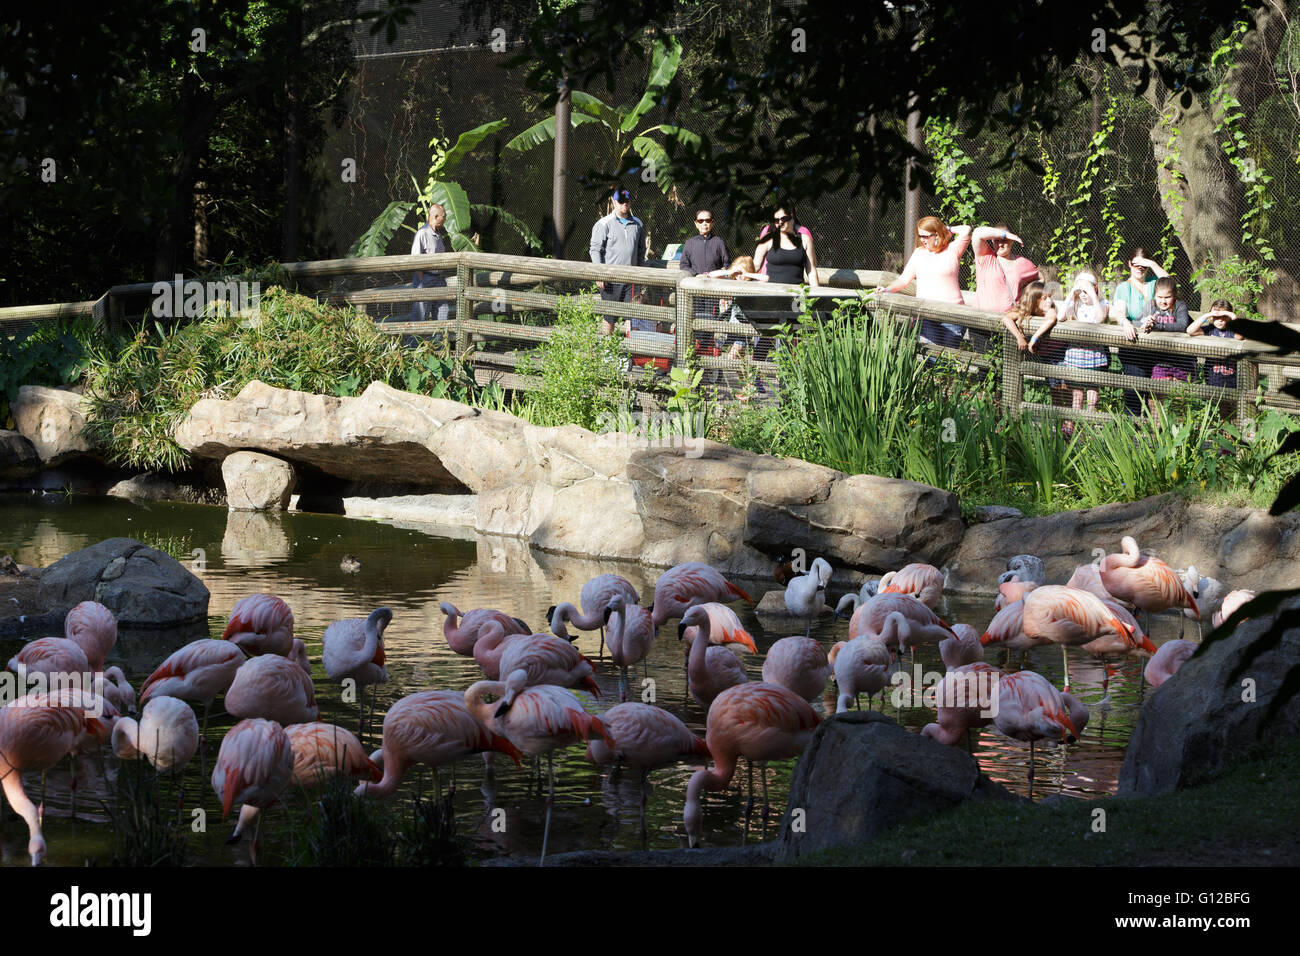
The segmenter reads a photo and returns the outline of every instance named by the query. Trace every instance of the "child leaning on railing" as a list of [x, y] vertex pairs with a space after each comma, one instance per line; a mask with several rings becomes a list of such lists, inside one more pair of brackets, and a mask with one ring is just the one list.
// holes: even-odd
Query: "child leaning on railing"
[[[1244, 335], [1230, 331], [1227, 327], [1228, 322], [1237, 318], [1228, 300], [1220, 299], [1212, 303], [1209, 311], [1193, 321], [1187, 329], [1187, 334], [1193, 336], [1205, 335], [1236, 340], [1244, 340]], [[1232, 389], [1237, 389], [1236, 361], [1213, 357], [1206, 357], [1206, 385]], [[1226, 419], [1235, 416], [1235, 406], [1228, 401], [1221, 406]]]

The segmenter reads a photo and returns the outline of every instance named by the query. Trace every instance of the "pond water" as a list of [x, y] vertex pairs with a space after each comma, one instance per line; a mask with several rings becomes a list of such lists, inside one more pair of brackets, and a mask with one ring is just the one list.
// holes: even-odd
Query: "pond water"
[[[395, 616], [384, 636], [391, 682], [379, 687], [377, 711], [365, 745], [376, 749], [383, 714], [400, 696], [426, 689], [463, 689], [482, 676], [474, 662], [451, 652], [442, 635], [441, 600], [462, 608], [497, 607], [543, 631], [548, 606], [576, 598], [583, 582], [601, 572], [619, 573], [631, 580], [649, 604], [657, 572], [635, 565], [543, 555], [515, 539], [483, 537], [332, 516], [296, 513], [279, 516], [228, 512], [217, 507], [54, 496], [0, 496], [0, 554], [11, 553], [19, 563], [44, 566], [104, 538], [128, 535], [169, 553], [191, 566], [210, 590], [209, 632], [219, 638], [235, 601], [257, 592], [275, 593], [289, 604], [310, 656], [322, 718], [356, 730], [358, 706], [343, 702], [340, 686], [327, 679], [320, 661], [322, 634], [330, 622], [389, 606]], [[556, 753], [556, 801], [547, 855], [576, 850], [661, 849], [685, 845], [681, 813], [693, 765], [681, 764], [653, 773], [642, 832], [637, 774], [611, 778], [575, 747]], [[1126, 661], [1111, 680], [1109, 708], [1098, 708], [1103, 672], [1100, 664], [1077, 652], [1071, 653], [1071, 683], [1093, 716], [1078, 745], [1036, 749], [1035, 798], [1058, 793], [1089, 800], [1113, 793], [1140, 700], [1139, 661]], [[474, 860], [503, 857], [534, 861], [540, 850], [545, 806], [527, 772], [500, 758], [488, 778], [477, 755], [457, 764], [456, 828]], [[117, 773], [115, 758], [78, 761], [77, 819], [71, 819], [71, 774], [66, 761], [46, 776], [44, 829], [52, 865], [112, 864], [114, 843], [105, 813]], [[794, 760], [768, 768], [771, 815], [763, 826], [761, 788], [747, 833], [744, 828], [748, 782], [742, 769], [727, 792], [705, 795], [705, 845], [728, 846], [777, 836]], [[646, 666], [658, 702], [703, 736], [705, 713], [688, 695], [675, 620], [662, 628]], [[225, 845], [234, 820], [219, 824], [220, 804], [207, 781], [200, 781], [197, 757], [188, 773], [183, 811], [205, 808], [211, 825], [190, 838], [191, 860], [208, 865], [248, 864], [249, 842]], [[988, 775], [1019, 793], [1028, 790], [1029, 748], [989, 730], [975, 734], [975, 752]], [[125, 635], [115, 656], [136, 689], [164, 656], [193, 638]], [[259, 863], [282, 863], [294, 852], [289, 803], [266, 814]], [[599, 635], [593, 632], [580, 635], [577, 646], [596, 662], [601, 698], [578, 693], [588, 710], [598, 714], [618, 702], [618, 669], [598, 659]], [[0, 864], [27, 865], [26, 828], [5, 806], [0, 838]], [[941, 612], [950, 623], [967, 622], [982, 630], [992, 617], [992, 598], [948, 598]], [[784, 623], [733, 605], [761, 652], [789, 633]], [[1059, 649], [1031, 652], [1028, 665], [1061, 686], [1062, 664]], [[934, 719], [933, 711], [883, 704], [883, 711], [915, 730]], [[847, 634], [847, 623], [826, 617], [811, 632], [827, 648]], [[411, 772], [399, 791], [398, 802], [432, 788], [432, 776]], [[221, 738], [235, 719], [214, 716], [208, 728], [209, 770]], [[1152, 621], [1156, 644], [1178, 634], [1178, 620], [1161, 616]], [[935, 648], [923, 648], [916, 663], [926, 671], [943, 671]], [[757, 599], [776, 582], [737, 580]], [[348, 575], [339, 567], [345, 553], [360, 560], [360, 572]], [[751, 679], [761, 679], [761, 657], [744, 656]], [[0, 640], [0, 662], [16, 653], [20, 642]], [[23, 777], [29, 794], [39, 800], [40, 774]], [[834, 712], [833, 689], [818, 709]]]

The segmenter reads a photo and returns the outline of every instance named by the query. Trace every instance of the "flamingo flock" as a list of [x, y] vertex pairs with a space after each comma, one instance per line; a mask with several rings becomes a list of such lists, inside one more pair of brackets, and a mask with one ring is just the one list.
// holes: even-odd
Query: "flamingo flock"
[[[941, 616], [945, 571], [912, 563], [843, 596], [834, 618], [849, 617], [846, 636], [828, 648], [809, 632], [773, 641], [759, 665], [744, 661], [760, 649], [729, 604], [753, 599], [719, 572], [701, 562], [682, 564], [659, 575], [649, 606], [626, 578], [605, 573], [585, 583], [576, 603], [561, 602], [547, 610], [548, 632], [536, 632], [509, 611], [441, 604], [447, 649], [476, 663], [484, 677], [467, 687], [422, 689], [399, 698], [383, 713], [377, 748], [367, 753], [363, 717], [355, 733], [321, 720], [306, 644], [294, 633], [294, 611], [274, 594], [252, 594], [235, 603], [221, 638], [197, 640], [165, 658], [140, 686], [139, 701], [120, 667], [104, 667], [118, 636], [110, 610], [88, 601], [68, 614], [63, 635], [31, 641], [7, 663], [20, 678], [71, 671], [95, 680], [84, 687], [30, 694], [0, 709], [0, 779], [8, 802], [28, 825], [31, 863], [44, 859], [43, 810], [24, 791], [20, 773], [49, 770], [65, 756], [109, 745], [117, 758], [147, 760], [158, 772], [181, 773], [197, 754], [207, 776], [205, 742], [213, 702], [239, 721], [224, 734], [210, 778], [224, 818], [240, 807], [232, 841], [251, 828], [254, 860], [263, 816], [291, 787], [310, 788], [338, 775], [353, 778], [358, 799], [391, 798], [416, 764], [438, 772], [473, 754], [545, 760], [549, 782], [539, 859], [545, 860], [555, 799], [554, 752], [579, 745], [594, 765], [638, 770], [643, 823], [649, 774], [679, 761], [703, 763], [690, 777], [681, 819], [689, 846], [703, 840], [706, 805], [730, 785], [742, 756], [752, 766], [799, 757], [822, 719], [858, 707], [897, 682], [903, 654], [932, 644], [947, 670], [936, 689], [935, 718], [920, 733], [945, 745], [972, 745], [972, 730], [990, 727], [1008, 739], [1029, 743], [1029, 785], [1032, 796], [1035, 746], [1077, 740], [1090, 712], [1069, 690], [1069, 648], [1103, 662], [1103, 708], [1108, 703], [1111, 660], [1149, 656], [1143, 678], [1158, 688], [1196, 651], [1197, 643], [1178, 639], [1158, 648], [1146, 637], [1151, 614], [1172, 610], [1195, 621], [1212, 612], [1216, 626], [1254, 595], [1201, 576], [1194, 567], [1177, 572], [1124, 536], [1118, 551], [1077, 569], [1067, 584], [1048, 584], [1040, 559], [1018, 554], [1006, 566], [988, 625], [951, 624]], [[394, 662], [383, 641], [395, 614], [383, 606], [362, 617], [333, 622], [323, 632], [321, 664], [329, 678], [347, 688], [372, 687], [371, 707]], [[702, 735], [656, 700], [629, 701], [629, 671], [649, 658], [661, 626], [676, 619], [690, 701], [703, 711]], [[833, 568], [819, 557], [803, 576], [777, 564], [789, 614], [812, 620], [825, 606]], [[1007, 671], [983, 659], [999, 646], [1008, 654], [1050, 644], [1061, 647], [1066, 681], [1060, 690], [1034, 670]], [[620, 701], [601, 713], [598, 674], [606, 661], [616, 669]], [[578, 651], [574, 631], [599, 630], [601, 643], [596, 661]], [[975, 701], [963, 691], [994, 686], [997, 700]], [[767, 810], [767, 773], [761, 773], [765, 815]]]

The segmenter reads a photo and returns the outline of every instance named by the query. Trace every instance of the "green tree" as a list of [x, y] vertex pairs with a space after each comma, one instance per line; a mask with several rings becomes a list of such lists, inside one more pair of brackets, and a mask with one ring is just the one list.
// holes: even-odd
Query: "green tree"
[[498, 206], [471, 203], [465, 189], [451, 177], [459, 165], [483, 140], [505, 128], [508, 122], [503, 119], [483, 124], [461, 134], [449, 149], [447, 140], [437, 137], [430, 141], [431, 159], [424, 186], [412, 176], [416, 199], [391, 201], [352, 247], [348, 255], [355, 257], [385, 256], [392, 237], [403, 226], [413, 232], [418, 228], [405, 223], [412, 211], [419, 210], [419, 222], [426, 221], [431, 205], [441, 204], [446, 212], [445, 226], [451, 237], [455, 251], [474, 250], [478, 248], [469, 236], [473, 213], [496, 216], [519, 233], [531, 249], [541, 249], [540, 239], [519, 219]]
[[[577, 89], [571, 92], [572, 107], [571, 127], [592, 126], [599, 129], [605, 141], [610, 164], [607, 170], [595, 173], [593, 177], [602, 186], [614, 186], [625, 176], [639, 173], [643, 181], [655, 183], [666, 196], [674, 196], [674, 175], [666, 147], [651, 136], [658, 133], [671, 143], [699, 144], [699, 137], [679, 127], [666, 124], [642, 125], [646, 115], [663, 102], [677, 72], [682, 56], [682, 45], [675, 36], [665, 39], [656, 38], [653, 42], [649, 78], [644, 92], [635, 105], [628, 107], [612, 106], [595, 96]], [[555, 117], [551, 116], [526, 129], [506, 144], [506, 149], [522, 152], [555, 140]]]

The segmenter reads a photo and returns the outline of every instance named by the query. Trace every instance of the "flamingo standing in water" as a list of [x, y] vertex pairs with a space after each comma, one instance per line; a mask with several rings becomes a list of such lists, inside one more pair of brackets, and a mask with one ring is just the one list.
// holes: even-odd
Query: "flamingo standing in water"
[[880, 580], [880, 594], [895, 593], [910, 595], [933, 610], [938, 606], [945, 582], [944, 574], [941, 570], [929, 564], [914, 563], [908, 565], [896, 572], [887, 573]]
[[1131, 604], [1148, 615], [1148, 632], [1150, 613], [1162, 611], [1174, 607], [1190, 609], [1198, 622], [1201, 618], [1195, 600], [1184, 586], [1176, 571], [1159, 559], [1142, 555], [1134, 538], [1126, 536], [1122, 539], [1123, 553], [1106, 555], [1101, 562], [1099, 576], [1102, 586], [1118, 600]]
[[479, 628], [478, 637], [473, 648], [473, 655], [476, 662], [488, 678], [494, 680], [499, 679], [501, 672], [501, 660], [507, 649], [517, 644], [521, 645], [528, 644], [540, 639], [557, 640], [552, 635], [525, 633], [506, 633], [499, 621], [491, 620], [486, 622]]
[[23, 646], [17, 654], [8, 661], [7, 667], [17, 675], [20, 682], [25, 682], [29, 673], [77, 675], [89, 674], [89, 664], [83, 648], [76, 642], [66, 638], [48, 637], [33, 641]]
[[278, 597], [267, 594], [256, 594], [241, 599], [234, 606], [222, 638], [230, 641], [250, 656], [269, 654], [289, 656], [293, 651], [294, 616], [288, 605]]
[[[701, 768], [690, 778], [683, 818], [690, 846], [697, 846], [703, 833], [701, 795], [705, 790], [715, 792], [725, 789], [735, 774], [738, 759], [743, 756], [752, 761], [782, 760], [798, 756], [805, 749], [820, 720], [807, 701], [782, 686], [753, 681], [728, 688], [713, 701], [707, 720], [706, 744], [714, 760], [714, 769]], [[766, 778], [763, 770], [764, 815], [767, 811]]]
[[681, 618], [692, 606], [713, 602], [726, 604], [742, 598], [752, 606], [754, 602], [745, 591], [727, 581], [723, 575], [709, 565], [697, 562], [688, 562], [672, 567], [656, 580], [654, 602], [652, 608], [652, 621], [656, 629], [671, 618]]
[[553, 685], [563, 687], [580, 686], [599, 698], [599, 689], [594, 679], [594, 665], [570, 643], [550, 635], [532, 635], [529, 641], [516, 641], [507, 645], [499, 660], [499, 672], [507, 674], [524, 671], [527, 685]]
[[949, 668], [936, 688], [937, 721], [922, 728], [922, 735], [951, 747], [962, 739], [966, 739], [969, 751], [974, 753], [969, 730], [993, 723], [994, 706], [998, 701], [998, 684], [1002, 675], [998, 669], [981, 661]]
[[1199, 644], [1185, 639], [1175, 639], [1164, 642], [1144, 668], [1144, 679], [1156, 689], [1172, 677], [1195, 652]]
[[[293, 769], [290, 786], [305, 790], [319, 787], [340, 775], [379, 781], [383, 772], [367, 755], [359, 739], [347, 729], [323, 722], [292, 724], [284, 728], [293, 751]], [[235, 840], [258, 819], [260, 808], [251, 804], [243, 804], [231, 840]]]
[[21, 773], [28, 770], [49, 771], [86, 735], [102, 736], [106, 728], [99, 718], [88, 716], [96, 711], [87, 706], [88, 698], [78, 690], [62, 690], [53, 694], [41, 692], [21, 697], [0, 709], [0, 784], [11, 807], [27, 824], [29, 831], [28, 850], [33, 867], [42, 863], [47, 847], [42, 832], [43, 805], [38, 808], [27, 796], [22, 786]]
[[506, 635], [531, 633], [531, 629], [521, 620], [511, 617], [500, 611], [492, 609], [474, 609], [463, 615], [456, 606], [448, 602], [441, 602], [440, 609], [446, 616], [443, 627], [443, 632], [449, 646], [453, 652], [462, 656], [474, 656], [474, 647], [484, 625], [491, 621], [495, 621]]
[[[1082, 645], [1082, 650], [1102, 659], [1104, 676], [1103, 683], [1103, 703], [1108, 694], [1108, 686], [1111, 673], [1107, 659], [1111, 657], [1125, 657], [1140, 653], [1154, 655], [1158, 650], [1142, 631], [1136, 620], [1128, 610], [1112, 598], [1101, 601], [1125, 627], [1121, 631], [1107, 629], [1096, 639]], [[1068, 676], [1065, 691], [1069, 690]]]
[[940, 657], [947, 669], [983, 661], [983, 648], [978, 631], [969, 624], [952, 624], [953, 638], [946, 638], [939, 642]]
[[680, 719], [662, 708], [637, 702], [617, 704], [601, 716], [602, 724], [618, 745], [612, 748], [599, 735], [589, 738], [586, 753], [587, 759], [601, 765], [616, 763], [640, 770], [642, 826], [646, 807], [646, 785], [650, 771], [693, 757], [709, 758], [710, 754], [705, 741], [693, 734]]
[[319, 715], [311, 679], [300, 667], [286, 658], [272, 653], [248, 659], [239, 669], [225, 696], [225, 707], [230, 714], [243, 718], [263, 718], [283, 725], [316, 721]]
[[[922, 643], [938, 643], [947, 638], [956, 637], [950, 627], [929, 607], [919, 600], [904, 593], [882, 593], [859, 606], [850, 621], [849, 632], [851, 638], [865, 635], [879, 638], [892, 650], [901, 651], [904, 645], [914, 647]], [[885, 623], [896, 613], [899, 617], [886, 633]]]
[[1067, 646], [1087, 644], [1104, 636], [1108, 630], [1115, 635], [1122, 635], [1125, 640], [1132, 638], [1134, 630], [1120, 619], [1118, 615], [1099, 598], [1089, 592], [1064, 586], [1042, 586], [1029, 593], [1023, 600], [1022, 630], [1026, 638], [1049, 641], [1061, 645], [1065, 672], [1065, 688], [1069, 689]]
[[[254, 718], [242, 720], [231, 728], [223, 739], [211, 778], [211, 784], [222, 804], [222, 820], [226, 819], [232, 806], [236, 803], [264, 810], [277, 801], [293, 778], [294, 754], [290, 740], [284, 729], [274, 721]], [[252, 845], [252, 857], [255, 862], [261, 823], [259, 815]], [[238, 827], [228, 842], [235, 842], [241, 832]]]
[[425, 691], [408, 695], [397, 701], [384, 717], [381, 750], [382, 777], [378, 782], [360, 784], [355, 791], [358, 796], [387, 797], [395, 793], [408, 769], [415, 764], [425, 764], [434, 768], [436, 787], [441, 795], [439, 768], [473, 753], [503, 752], [519, 765], [519, 750], [505, 737], [496, 732], [469, 709], [466, 694], [454, 691]]
[[860, 636], [848, 642], [838, 642], [832, 652], [835, 681], [838, 689], [837, 712], [846, 712], [852, 703], [856, 707], [858, 695], [863, 692], [869, 693], [869, 707], [875, 694], [889, 684], [888, 672], [892, 656], [885, 644], [872, 636]]
[[1104, 600], [1113, 600], [1114, 598], [1101, 582], [1099, 564], [1078, 565], [1065, 586], [1087, 591]]
[[807, 574], [796, 576], [789, 581], [785, 589], [784, 596], [785, 607], [791, 616], [808, 620], [805, 637], [809, 637], [812, 620], [820, 614], [825, 605], [825, 590], [832, 574], [832, 569], [828, 562], [819, 557], [814, 560]]
[[628, 605], [623, 594], [614, 594], [605, 610], [605, 617], [609, 627], [609, 643], [612, 663], [620, 668], [620, 701], [627, 701], [628, 679], [628, 668], [639, 662], [644, 662], [652, 649], [656, 634], [650, 611], [636, 604]]
[[762, 667], [762, 680], [785, 687], [804, 699], [811, 701], [820, 697], [831, 671], [826, 652], [819, 642], [808, 637], [792, 636], [776, 641], [768, 651]]
[[[549, 784], [546, 819], [540, 862], [544, 862], [549, 835], [550, 818], [554, 800], [553, 751], [599, 735], [608, 747], [617, 748], [616, 741], [608, 732], [600, 719], [587, 713], [572, 694], [563, 688], [550, 685], [527, 686], [527, 674], [520, 669], [509, 673], [506, 681], [479, 681], [465, 691], [464, 702], [468, 710], [486, 724], [493, 727], [509, 739], [522, 752], [536, 755], [547, 754]], [[483, 703], [483, 694], [494, 694], [501, 699], [493, 704]]]
[[742, 628], [736, 615], [723, 605], [712, 601], [689, 608], [677, 626], [680, 639], [692, 628], [696, 628], [696, 635], [690, 646], [690, 657], [688, 663], [688, 686], [691, 693], [700, 704], [708, 709], [717, 696], [730, 687], [749, 681], [744, 667], [735, 655], [722, 646], [710, 646], [731, 643], [739, 644], [753, 653], [758, 653], [753, 638]]
[[640, 605], [640, 595], [628, 580], [616, 574], [602, 574], [588, 580], [581, 588], [580, 598], [583, 614], [569, 601], [548, 609], [546, 617], [554, 635], [566, 640], [572, 640], [565, 627], [566, 622], [581, 630], [600, 629], [601, 645], [598, 654], [603, 655], [605, 640], [606, 609], [616, 596], [621, 596], [626, 605]]
[[115, 645], [117, 638], [117, 622], [111, 611], [104, 605], [93, 601], [84, 601], [69, 611], [65, 619], [65, 637], [77, 643], [85, 653], [92, 673], [103, 672], [106, 657]]
[[[323, 637], [322, 661], [327, 674], [333, 680], [340, 682], [351, 679], [358, 689], [370, 684], [372, 688], [371, 711], [373, 715], [378, 684], [388, 682], [389, 676], [384, 666], [386, 661], [382, 635], [392, 619], [392, 611], [385, 606], [372, 611], [366, 619], [354, 618], [335, 621], [326, 628]], [[362, 694], [358, 693], [359, 718], [358, 733], [362, 732], [364, 709]]]
[[998, 710], [993, 722], [999, 732], [1013, 739], [1030, 742], [1029, 799], [1033, 800], [1034, 762], [1034, 747], [1037, 740], [1075, 741], [1079, 733], [1070, 716], [1067, 703], [1052, 684], [1036, 672], [1026, 670], [1003, 675], [998, 678]]
[[190, 762], [198, 749], [199, 739], [199, 724], [191, 706], [178, 698], [154, 694], [145, 706], [139, 721], [129, 718], [118, 720], [113, 730], [112, 747], [115, 755], [123, 759], [133, 759], [142, 754], [158, 771], [181, 770]]
[[169, 696], [184, 700], [203, 704], [203, 717], [200, 730], [201, 773], [206, 779], [206, 729], [211, 705], [215, 697], [226, 692], [246, 658], [239, 647], [224, 640], [200, 639], [173, 652], [146, 680], [141, 690], [139, 702], [142, 707], [155, 696]]

